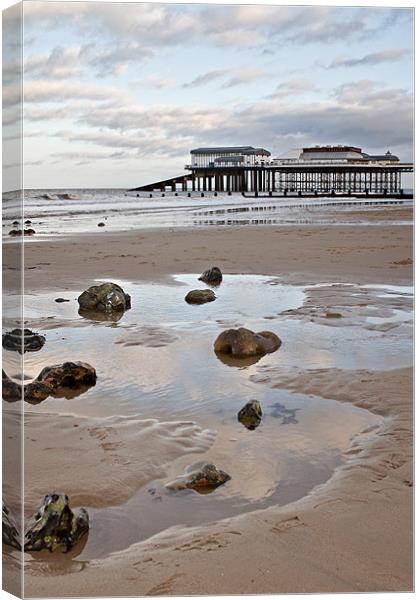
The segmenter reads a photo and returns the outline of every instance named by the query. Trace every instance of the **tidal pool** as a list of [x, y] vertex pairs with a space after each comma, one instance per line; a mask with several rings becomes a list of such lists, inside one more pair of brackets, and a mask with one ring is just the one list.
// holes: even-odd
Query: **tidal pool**
[[[166, 283], [116, 281], [132, 296], [132, 308], [113, 321], [94, 320], [79, 316], [76, 298], [82, 290], [61, 290], [25, 296], [25, 326], [46, 335], [46, 345], [38, 352], [25, 354], [25, 379], [30, 382], [44, 366], [71, 360], [86, 361], [97, 369], [97, 385], [80, 395], [69, 394], [69, 398], [50, 398], [29, 410], [88, 416], [139, 415], [143, 418], [168, 422], [191, 421], [216, 433], [214, 445], [203, 454], [185, 454], [166, 464], [165, 477], [150, 481], [122, 505], [104, 508], [87, 507], [91, 517], [92, 529], [79, 559], [91, 559], [122, 548], [176, 525], [196, 525], [272, 505], [286, 504], [302, 497], [330, 478], [335, 468], [344, 462], [344, 453], [355, 436], [379, 426], [382, 420], [369, 412], [346, 404], [262, 385], [251, 380], [261, 367], [367, 369], [389, 369], [412, 364], [412, 346], [409, 333], [412, 319], [411, 290], [394, 286], [371, 286], [377, 296], [390, 297], [385, 315], [376, 317], [396, 325], [389, 331], [367, 329], [375, 318], [374, 302], [364, 321], [349, 314], [332, 327], [330, 320], [301, 318], [299, 312], [307, 298], [309, 287], [285, 285], [277, 278], [255, 275], [225, 275], [220, 287], [214, 288], [217, 298], [214, 302], [198, 306], [188, 305], [183, 299], [189, 290], [207, 287], [193, 275], [176, 275]], [[221, 360], [213, 352], [213, 342], [223, 329], [242, 326], [258, 331], [269, 329], [279, 335], [283, 343], [278, 352], [248, 361]], [[233, 479], [210, 494], [202, 495], [190, 490], [175, 493], [167, 490], [165, 484], [183, 472], [185, 467], [198, 460], [208, 460], [229, 473]], [[246, 402], [258, 398], [263, 408], [263, 421], [255, 431], [246, 430], [237, 419], [237, 413]], [[5, 351], [7, 373], [13, 377], [17, 358]], [[71, 301], [60, 304], [53, 301], [59, 295]], [[362, 293], [357, 287], [349, 287], [349, 295]], [[408, 303], [399, 301], [408, 295]]]

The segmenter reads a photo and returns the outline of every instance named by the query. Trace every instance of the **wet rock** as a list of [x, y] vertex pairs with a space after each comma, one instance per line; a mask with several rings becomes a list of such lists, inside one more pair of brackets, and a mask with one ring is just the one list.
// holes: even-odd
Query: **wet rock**
[[28, 524], [24, 539], [24, 551], [37, 551], [46, 549], [52, 552], [59, 548], [66, 552], [76, 545], [81, 538], [89, 532], [89, 519], [87, 511], [82, 508], [76, 513], [71, 510], [67, 495], [57, 492], [53, 492], [52, 494], [46, 495], [42, 504], [35, 515]]
[[59, 297], [55, 299], [55, 302], [60, 303], [70, 302], [70, 300], [65, 298]]
[[3, 543], [13, 547], [19, 550], [21, 549], [21, 545], [19, 533], [17, 527], [11, 514], [3, 499], [2, 510], [2, 539]]
[[2, 369], [2, 397], [4, 401], [11, 402], [15, 402], [20, 400], [22, 396], [22, 385], [21, 385], [9, 378], [5, 371]]
[[96, 226], [101, 227], [105, 227], [105, 223], [101, 222]]
[[28, 219], [26, 220], [25, 220], [24, 224], [27, 225], [33, 224], [32, 223], [32, 221]]
[[205, 290], [193, 290], [189, 292], [185, 297], [185, 301], [190, 304], [202, 304], [214, 301], [216, 298], [215, 293], [211, 290], [207, 289]]
[[24, 395], [24, 400], [32, 404], [37, 404], [43, 401], [49, 396], [56, 396], [68, 389], [75, 390], [86, 387], [95, 386], [97, 377], [95, 369], [86, 363], [80, 362], [67, 362], [60, 365], [47, 366], [41, 372], [35, 380], [25, 386]]
[[219, 285], [222, 281], [223, 277], [220, 268], [216, 267], [212, 267], [212, 268], [203, 272], [203, 273], [198, 279], [206, 283], [213, 285]]
[[25, 328], [26, 329], [15, 329], [9, 332], [6, 332], [2, 337], [2, 347], [11, 351], [16, 351], [21, 354], [23, 348], [23, 352], [31, 352], [40, 350], [44, 345], [46, 340], [45, 336], [39, 334]]
[[279, 337], [272, 332], [266, 331], [255, 333], [245, 328], [230, 329], [223, 332], [219, 335], [214, 344], [214, 349], [217, 354], [230, 354], [234, 357], [239, 358], [243, 358], [251, 356], [259, 356], [276, 351], [281, 346], [281, 341]]
[[328, 318], [342, 318], [342, 314], [337, 312], [326, 312], [325, 317]]
[[13, 221], [12, 225], [14, 226], [18, 226], [20, 224], [19, 221], [15, 221], [17, 220]]
[[238, 413], [238, 421], [242, 423], [247, 429], [252, 430], [257, 428], [261, 422], [262, 418], [262, 410], [260, 402], [257, 400], [250, 400]]
[[219, 486], [231, 479], [229, 475], [223, 471], [217, 468], [214, 464], [204, 461], [200, 461], [193, 464], [186, 469], [184, 474], [171, 483], [167, 484], [166, 488], [176, 491], [186, 489], [193, 489], [198, 492], [203, 494], [211, 492]]
[[114, 312], [122, 312], [127, 309], [131, 308], [131, 298], [119, 285], [109, 282], [96, 286], [92, 286], [82, 293], [78, 298], [79, 306], [82, 311], [91, 311], [111, 313]]

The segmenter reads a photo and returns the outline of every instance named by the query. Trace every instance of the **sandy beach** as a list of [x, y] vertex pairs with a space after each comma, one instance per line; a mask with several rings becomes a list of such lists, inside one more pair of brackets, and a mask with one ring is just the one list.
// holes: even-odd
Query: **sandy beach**
[[[388, 221], [387, 209], [363, 214], [364, 222], [344, 226], [309, 225], [149, 229], [119, 233], [105, 230], [76, 237], [35, 239], [25, 244], [25, 287], [29, 304], [28, 325], [49, 333], [54, 345], [64, 333], [65, 319], [71, 319], [71, 331], [81, 336], [69, 345], [74, 355], [80, 342], [80, 360], [95, 356], [99, 368], [106, 343], [90, 351], [86, 336], [119, 334], [112, 351], [124, 359], [133, 351], [133, 365], [117, 367], [128, 381], [142, 380], [155, 406], [125, 398], [118, 404], [118, 394], [100, 387], [108, 374], [99, 373], [95, 395], [50, 399], [36, 406], [25, 405], [25, 509], [30, 516], [51, 487], [66, 491], [75, 506], [87, 506], [95, 514], [111, 519], [99, 532], [93, 526], [90, 536], [99, 540], [91, 549], [76, 548], [66, 555], [28, 554], [25, 566], [25, 595], [29, 597], [143, 595], [247, 594], [267, 593], [406, 591], [413, 589], [412, 550], [413, 467], [412, 462], [413, 411], [411, 321], [401, 319], [412, 310], [412, 298], [403, 290], [413, 284], [412, 227], [392, 222], [371, 227], [368, 219]], [[233, 371], [243, 384], [272, 398], [299, 399], [303, 425], [309, 432], [311, 397], [321, 414], [335, 419], [327, 449], [336, 453], [326, 471], [307, 481], [294, 500], [266, 503], [272, 479], [282, 483], [269, 451], [270, 443], [285, 444], [297, 442], [268, 423], [259, 462], [235, 466], [236, 455], [230, 444], [240, 438], [231, 421], [218, 420], [219, 413], [209, 404], [195, 410], [189, 405], [169, 418], [164, 403], [159, 407], [159, 396], [188, 392], [172, 390], [179, 373], [166, 374], [174, 348], [200, 348], [200, 339], [192, 328], [158, 328], [145, 313], [142, 328], [123, 324], [87, 323], [53, 302], [55, 296], [73, 297], [98, 280], [137, 282], [176, 290], [175, 274], [197, 275], [214, 264], [228, 275], [262, 276], [270, 294], [287, 285], [305, 298], [274, 307], [270, 296], [257, 315], [284, 334], [278, 356], [240, 370], [220, 363], [221, 378]], [[142, 511], [141, 497], [131, 510], [129, 503], [156, 480], [166, 481], [203, 456], [220, 462], [231, 454], [232, 491], [247, 498], [246, 512], [235, 514], [227, 491], [221, 491], [220, 515], [225, 517], [177, 523], [122, 548], [126, 520], [120, 533], [114, 511]], [[99, 550], [103, 536], [115, 536], [120, 546], [111, 553]], [[26, 376], [35, 378], [44, 358], [29, 357]], [[363, 359], [363, 339], [377, 349], [377, 358]], [[412, 208], [399, 208], [392, 219], [412, 220]], [[241, 316], [233, 313], [216, 326], [241, 325]], [[9, 550], [4, 557], [12, 578], [17, 553]], [[12, 406], [5, 403], [5, 419], [13, 420]], [[162, 367], [149, 358], [158, 349]], [[323, 429], [313, 431], [314, 439], [327, 437]], [[6, 266], [5, 278], [14, 278], [13, 266]], [[305, 452], [327, 452], [319, 444]], [[160, 391], [154, 388], [167, 377], [168, 385]], [[334, 310], [340, 318], [327, 318]]]

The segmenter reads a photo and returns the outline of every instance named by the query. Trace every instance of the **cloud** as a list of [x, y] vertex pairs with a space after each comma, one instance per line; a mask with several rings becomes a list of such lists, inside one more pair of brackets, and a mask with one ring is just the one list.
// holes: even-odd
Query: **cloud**
[[164, 89], [170, 87], [174, 85], [174, 80], [170, 78], [166, 78], [154, 76], [150, 76], [134, 81], [132, 85], [138, 87], [142, 88], [143, 87], [159, 89]]
[[248, 83], [250, 83], [258, 79], [268, 76], [267, 72], [259, 68], [247, 67], [243, 67], [241, 68], [231, 68], [212, 70], [198, 76], [189, 82], [183, 84], [183, 88], [193, 88], [202, 86], [217, 80], [225, 80], [221, 87], [224, 88], [229, 88]]
[[399, 61], [410, 53], [409, 49], [395, 48], [367, 54], [365, 56], [358, 58], [337, 58], [329, 64], [327, 68], [331, 69], [341, 67], [353, 67], [365, 65], [375, 65], [383, 63], [394, 62]]
[[316, 91], [317, 88], [315, 86], [312, 82], [306, 79], [297, 79], [286, 82], [283, 82], [278, 85], [274, 93], [266, 97], [268, 99], [280, 99], [299, 95], [309, 91]]

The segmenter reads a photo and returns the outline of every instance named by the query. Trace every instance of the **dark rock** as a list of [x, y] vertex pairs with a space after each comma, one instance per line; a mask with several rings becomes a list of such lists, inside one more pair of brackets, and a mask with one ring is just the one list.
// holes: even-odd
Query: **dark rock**
[[262, 355], [276, 351], [281, 346], [281, 341], [279, 337], [272, 332], [266, 331], [255, 333], [245, 328], [230, 329], [223, 332], [219, 335], [214, 344], [214, 349], [217, 354], [230, 354], [234, 357], [241, 358]]
[[96, 226], [101, 227], [105, 227], [105, 223], [101, 222]]
[[66, 552], [76, 545], [81, 538], [89, 532], [89, 519], [87, 511], [82, 508], [76, 513], [71, 510], [67, 495], [57, 492], [53, 492], [52, 494], [46, 495], [42, 504], [35, 515], [30, 521], [26, 530], [24, 541], [24, 551], [37, 551], [46, 549], [52, 552], [59, 548]]
[[39, 334], [25, 328], [26, 329], [15, 329], [9, 332], [6, 332], [2, 337], [2, 346], [6, 349], [12, 351], [16, 351], [20, 353], [24, 352], [39, 351], [44, 345], [46, 340], [45, 336]]
[[9, 233], [9, 235], [16, 237], [18, 236], [22, 236], [22, 232], [24, 236], [30, 236], [35, 234], [36, 233], [35, 230], [31, 229], [26, 229], [22, 231], [21, 229], [17, 230], [11, 230]]
[[82, 293], [78, 298], [80, 309], [84, 311], [91, 311], [106, 312], [110, 313], [116, 311], [122, 312], [127, 309], [131, 308], [131, 298], [119, 285], [109, 282], [96, 286], [92, 286]]
[[24, 386], [24, 400], [29, 403], [35, 405], [40, 403], [46, 399], [53, 394], [53, 390], [49, 387], [41, 382], [35, 380], [29, 383]]
[[11, 514], [9, 510], [3, 500], [2, 509], [2, 540], [4, 544], [11, 546], [21, 551], [21, 547], [20, 536], [17, 527]]
[[22, 397], [22, 385], [14, 381], [8, 377], [4, 370], [2, 370], [2, 397], [4, 401], [10, 402], [14, 402], [19, 401]]
[[342, 318], [342, 314], [337, 312], [327, 312], [325, 315], [326, 318]]
[[25, 225], [29, 225], [32, 224], [32, 221], [28, 219], [29, 220], [25, 220]]
[[262, 418], [262, 410], [260, 402], [257, 400], [250, 400], [238, 413], [238, 421], [242, 423], [247, 429], [252, 430], [257, 428], [261, 422]]
[[20, 224], [19, 221], [13, 221], [12, 225], [14, 226], [18, 226]]
[[208, 284], [215, 285], [219, 285], [222, 281], [223, 277], [220, 268], [216, 267], [212, 267], [211, 269], [205, 271], [198, 279]]
[[212, 491], [232, 478], [229, 475], [212, 464], [205, 461], [200, 461], [188, 467], [183, 475], [167, 485], [166, 488], [173, 490], [193, 489], [198, 492], [204, 494]]
[[65, 298], [60, 297], [55, 299], [55, 302], [60, 303], [70, 302], [70, 300]]
[[185, 297], [185, 301], [190, 304], [202, 304], [214, 301], [216, 297], [213, 291], [208, 289], [204, 290], [193, 290], [188, 293]]

